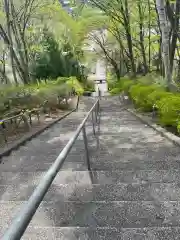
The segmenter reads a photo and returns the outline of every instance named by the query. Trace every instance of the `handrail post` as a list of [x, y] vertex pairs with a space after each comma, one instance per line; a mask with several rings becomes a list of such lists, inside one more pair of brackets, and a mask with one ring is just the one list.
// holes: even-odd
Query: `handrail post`
[[101, 99], [101, 92], [99, 88], [98, 87], [98, 91], [99, 99]]
[[85, 147], [86, 159], [87, 161], [88, 171], [91, 171], [90, 165], [90, 161], [88, 148], [87, 137], [85, 128], [85, 124], [82, 129], [83, 134], [83, 138]]
[[78, 111], [79, 103], [79, 94], [78, 97], [76, 107], [76, 111]]
[[99, 101], [98, 99], [97, 106], [97, 112], [99, 115], [99, 109], [100, 111], [99, 105]]
[[94, 109], [95, 115], [95, 120], [97, 124], [97, 110], [96, 112], [97, 104]]
[[98, 103], [95, 108], [96, 114], [96, 125], [98, 122]]
[[101, 107], [100, 109], [100, 101], [98, 101], [98, 112], [100, 116]]
[[96, 135], [95, 131], [94, 120], [94, 115], [92, 110], [92, 120], [93, 130], [93, 134]]

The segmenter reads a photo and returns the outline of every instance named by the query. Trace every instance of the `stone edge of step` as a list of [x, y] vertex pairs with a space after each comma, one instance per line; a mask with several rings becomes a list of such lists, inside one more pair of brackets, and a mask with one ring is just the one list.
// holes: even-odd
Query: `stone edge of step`
[[[78, 239], [85, 240], [89, 239], [93, 240], [108, 239], [118, 239], [120, 240], [127, 239], [131, 240], [138, 237], [141, 239], [144, 237], [149, 240], [155, 237], [158, 237], [158, 239], [168, 239], [168, 236], [173, 236], [173, 239], [178, 239], [180, 228], [178, 227], [155, 227], [137, 228], [105, 227], [28, 227], [22, 239], [25, 240], [25, 239], [29, 240], [32, 233], [37, 235], [33, 235], [34, 239], [39, 239], [37, 240], [44, 239], [42, 240], [57, 239], [72, 239], [76, 240]], [[163, 236], [160, 235], [163, 230], [165, 232]], [[162, 237], [164, 236], [165, 238]]]
[[156, 124], [151, 122], [150, 118], [146, 116], [144, 116], [138, 113], [134, 110], [127, 108], [124, 109], [136, 117], [142, 122], [153, 129], [167, 139], [173, 143], [177, 146], [180, 147], [180, 138], [172, 133], [168, 132], [167, 130]]

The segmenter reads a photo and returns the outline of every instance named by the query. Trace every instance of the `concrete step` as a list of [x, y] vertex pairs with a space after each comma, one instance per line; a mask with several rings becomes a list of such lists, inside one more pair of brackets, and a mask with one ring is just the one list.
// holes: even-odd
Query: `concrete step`
[[[176, 201], [167, 201], [163, 202], [149, 201], [122, 201], [100, 202], [62, 202], [58, 201], [48, 202], [42, 202], [30, 224], [30, 226], [43, 227], [108, 227], [136, 228], [157, 227], [180, 227], [179, 214], [180, 216], [180, 202]], [[0, 202], [0, 218], [1, 226], [6, 227], [11, 223], [13, 217], [18, 213], [24, 202]]]
[[[138, 170], [134, 171], [128, 170], [130, 171], [124, 170], [120, 171], [114, 170], [116, 171], [95, 171], [91, 172], [85, 171], [60, 171], [57, 175], [52, 184], [59, 186], [61, 184], [74, 184], [78, 186], [85, 184], [91, 184], [91, 179], [93, 179], [93, 183], [98, 184], [120, 184], [122, 183], [129, 184], [145, 182], [150, 183], [174, 183], [172, 182], [180, 183], [180, 170], [174, 169], [169, 169], [167, 170]], [[0, 177], [0, 186], [5, 185], [4, 186], [25, 184], [30, 185], [37, 185], [40, 181], [46, 172], [38, 171], [36, 172], [1, 172]]]
[[[61, 142], [57, 139], [54, 139], [54, 141], [46, 143], [45, 143], [40, 147], [36, 146], [34, 147], [28, 144], [23, 147], [19, 148], [18, 150], [13, 152], [10, 156], [4, 157], [2, 161], [4, 163], [8, 161], [15, 161], [22, 157], [26, 157], [30, 159], [32, 157], [41, 157], [46, 155], [44, 155], [45, 151], [47, 154], [46, 156], [58, 156], [64, 147], [68, 142], [70, 139], [71, 138], [67, 138], [66, 141]], [[81, 151], [81, 153], [84, 149], [84, 140], [83, 142], [82, 136], [80, 136], [81, 138], [78, 138], [74, 144], [70, 152], [76, 154], [76, 152]], [[88, 137], [88, 143], [90, 148], [92, 144], [92, 147], [96, 145], [96, 139], [92, 134], [92, 130], [91, 128], [91, 132]], [[43, 147], [44, 145], [45, 149]]]
[[[155, 167], [159, 167], [159, 170], [165, 170], [169, 167], [173, 169], [176, 169], [179, 165], [179, 161], [175, 160], [169, 163], [168, 161], [145, 160], [140, 160], [136, 159], [132, 160], [128, 160], [124, 161], [118, 158], [117, 158], [113, 160], [112, 161], [110, 157], [105, 159], [99, 159], [93, 156], [90, 156], [90, 162], [92, 169], [97, 167], [99, 171], [103, 170], [107, 170], [108, 165], [110, 168], [111, 166], [111, 170], [123, 170], [121, 169], [128, 170], [145, 170], [145, 167], [149, 167], [150, 169], [154, 169]], [[51, 166], [54, 162], [56, 158], [54, 155], [54, 157], [49, 156], [48, 158], [38, 160], [37, 158], [33, 157], [30, 159], [24, 159], [24, 161], [21, 161], [21, 160], [17, 163], [13, 163], [1, 165], [1, 171], [5, 171], [10, 172], [7, 170], [11, 170], [11, 172], [20, 172], [18, 171], [32, 172], [33, 168], [34, 167], [37, 171], [39, 166], [39, 171], [46, 170], [48, 166]], [[82, 167], [81, 171], [85, 165], [85, 168], [87, 162], [85, 153], [81, 153], [80, 155], [72, 155], [68, 156], [64, 163], [62, 169], [64, 170], [68, 170], [65, 168], [70, 168], [73, 170], [77, 170], [77, 167], [80, 166]], [[102, 169], [99, 169], [100, 165]], [[161, 166], [164, 164], [164, 167]]]
[[180, 235], [180, 227], [161, 227], [149, 228], [151, 227], [143, 228], [130, 228], [100, 227], [96, 228], [90, 227], [53, 227], [43, 227], [45, 228], [37, 227], [29, 227], [26, 231], [24, 237], [23, 235], [22, 240], [31, 240], [29, 239], [37, 240], [42, 240], [40, 239], [47, 240], [55, 239], [64, 240], [100, 240], [104, 239], [109, 240], [116, 240], [114, 239], [123, 240], [168, 240], [173, 239], [173, 240], [177, 239], [178, 240]]
[[[45, 174], [45, 172], [39, 171], [35, 172], [19, 172], [13, 173], [3, 172], [3, 175], [1, 172], [1, 178], [0, 185], [17, 185], [24, 184], [31, 185], [35, 185], [39, 184], [40, 180], [42, 179]], [[74, 171], [60, 171], [56, 176], [56, 177], [52, 183], [58, 186], [61, 184], [78, 184], [76, 185], [83, 184], [91, 184], [91, 181], [90, 176], [88, 171], [82, 171], [78, 172]], [[7, 179], [8, 176], [12, 177], [10, 178], [12, 179]], [[93, 174], [96, 176], [96, 173]]]
[[87, 96], [81, 96], [80, 99], [81, 104], [78, 109], [78, 111], [85, 111], [87, 113], [91, 108], [96, 101], [97, 99], [93, 97], [87, 97], [89, 96], [85, 97]]
[[[107, 202], [114, 201], [154, 201], [157, 203], [165, 201], [178, 201], [180, 198], [180, 183], [151, 183], [140, 181], [137, 183], [120, 183], [122, 182], [111, 184], [99, 184], [83, 183], [59, 184], [53, 183], [44, 198], [44, 201], [50, 202], [51, 201], [57, 201], [57, 199], [61, 202], [65, 201], [82, 202], [103, 201]], [[27, 201], [35, 189], [36, 185], [22, 183], [18, 185], [13, 184], [9, 186], [5, 185], [0, 185], [0, 201]]]
[[161, 170], [176, 169], [180, 169], [180, 161], [176, 161], [176, 160], [170, 162], [170, 161], [157, 160], [151, 161], [153, 160], [143, 160], [145, 161], [134, 160], [125, 162], [121, 162], [117, 161], [118, 162], [112, 161], [112, 163], [110, 158], [109, 161], [96, 161], [96, 163], [92, 162], [92, 169], [95, 170], [105, 170], [109, 169], [114, 170], [120, 169], [123, 170]]
[[[91, 157], [90, 163], [92, 172], [93, 171], [110, 171], [123, 170], [127, 171], [130, 170], [134, 171], [139, 170], [166, 170], [173, 169], [171, 170], [180, 169], [180, 161], [176, 160], [172, 161], [154, 160], [140, 160], [136, 159], [132, 160], [121, 161], [120, 158], [116, 160], [112, 159], [112, 157], [108, 159], [100, 159]], [[86, 165], [84, 161], [73, 162], [71, 161], [66, 161], [63, 166], [61, 170], [75, 170], [79, 171], [86, 170]]]
[[[178, 150], [176, 153], [176, 148], [174, 152], [174, 153], [166, 149], [160, 148], [156, 151], [156, 149], [147, 149], [143, 148], [139, 149], [134, 148], [128, 149], [122, 148], [118, 150], [119, 149], [108, 148], [110, 149], [104, 150], [99, 150], [99, 152], [97, 152], [95, 156], [97, 157], [99, 161], [104, 161], [119, 162], [139, 161], [166, 161], [171, 161], [173, 164], [174, 160], [178, 162], [180, 158], [180, 154]], [[113, 160], [112, 158], [113, 156]]]
[[[31, 141], [26, 143], [26, 145], [21, 147], [15, 151], [9, 156], [2, 159], [2, 163], [0, 165], [0, 172], [6, 171], [10, 172], [21, 171], [46, 171], [49, 167], [55, 160], [69, 140], [73, 137], [76, 130], [79, 125], [84, 117], [84, 113], [74, 112], [66, 118], [56, 124], [50, 129], [44, 132], [36, 138], [31, 140]], [[84, 144], [82, 134], [81, 133], [72, 149], [72, 151], [69, 155], [70, 159], [74, 160], [74, 154], [77, 160], [79, 153], [81, 153], [81, 158], [85, 158], [84, 148]], [[89, 140], [94, 142], [92, 127], [86, 130], [87, 136]], [[91, 123], [87, 122], [87, 126]]]
[[[179, 217], [180, 213], [180, 163], [179, 159], [180, 150], [154, 131], [140, 122], [133, 116], [123, 109], [117, 96], [101, 100], [101, 118], [100, 133], [98, 149], [96, 139], [93, 135], [91, 121], [89, 120], [86, 127], [92, 172], [88, 172], [82, 134], [77, 140], [62, 169], [58, 174], [40, 206], [25, 234], [22, 239], [111, 239], [135, 240], [179, 239], [180, 227]], [[17, 212], [28, 199], [46, 171], [74, 133], [80, 123], [95, 102], [96, 98], [81, 98], [78, 112], [74, 113], [62, 121], [7, 157], [0, 166], [0, 219], [1, 235], [8, 226]]]
[[[180, 167], [179, 155], [175, 156], [167, 156], [163, 153], [154, 154], [152, 155], [146, 152], [138, 153], [129, 152], [118, 154], [118, 152], [109, 154], [110, 153], [98, 154], [100, 153], [95, 153], [96, 147], [90, 151], [90, 161], [92, 170], [123, 170], [121, 169], [128, 170], [158, 170], [179, 169]], [[38, 171], [46, 171], [56, 159], [56, 155], [50, 155], [47, 157], [43, 157], [43, 154], [38, 156], [24, 156], [20, 158], [15, 158], [14, 161], [12, 159], [1, 164], [1, 172], [9, 171], [14, 172], [23, 171], [27, 172]], [[63, 166], [62, 170], [87, 170], [85, 150], [81, 149], [78, 154], [71, 153], [67, 158]]]
[[[55, 155], [55, 152], [47, 153], [47, 156], [44, 156], [43, 151], [41, 154], [39, 151], [37, 155], [33, 154], [31, 156], [29, 151], [27, 157], [25, 154], [18, 157], [19, 156], [13, 156], [9, 157], [6, 159], [4, 159], [0, 166], [0, 170], [3, 172], [4, 171], [8, 171], [6, 172], [13, 171], [11, 172], [20, 171], [39, 171], [45, 171], [53, 164], [60, 153], [60, 150], [59, 153]], [[81, 147], [76, 148], [75, 146], [72, 150], [68, 155], [65, 161], [66, 163], [69, 162], [79, 162], [86, 163], [86, 154], [84, 144], [82, 140]], [[89, 155], [91, 156], [96, 153], [97, 147], [95, 146], [91, 146], [93, 147], [89, 147]]]

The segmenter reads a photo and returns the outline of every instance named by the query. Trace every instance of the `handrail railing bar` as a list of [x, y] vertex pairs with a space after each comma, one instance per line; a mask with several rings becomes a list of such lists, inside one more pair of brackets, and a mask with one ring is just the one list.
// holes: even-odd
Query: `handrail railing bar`
[[[84, 131], [85, 124], [91, 113], [95, 108], [98, 103], [99, 99], [94, 103], [94, 104], [81, 123], [77, 129], [74, 135], [68, 142], [47, 172], [36, 188], [26, 204], [23, 207], [14, 219], [11, 225], [2, 238], [2, 240], [19, 240], [24, 233], [39, 206], [52, 183], [57, 174], [62, 166], [67, 156], [74, 144], [79, 135], [82, 130]], [[86, 150], [86, 154], [88, 153]], [[87, 145], [87, 140], [86, 143]]]

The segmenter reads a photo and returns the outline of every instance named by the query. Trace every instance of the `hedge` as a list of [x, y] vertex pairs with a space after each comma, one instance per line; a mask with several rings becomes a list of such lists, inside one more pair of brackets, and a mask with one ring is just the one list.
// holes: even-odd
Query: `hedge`
[[175, 94], [167, 91], [158, 85], [146, 85], [138, 84], [136, 85], [130, 89], [129, 93], [131, 97], [135, 99], [135, 105], [140, 108], [140, 110], [147, 112], [151, 112], [153, 110], [153, 106], [156, 107], [157, 115], [158, 119], [158, 123], [165, 127], [169, 126], [176, 127], [179, 132], [180, 128], [180, 94]]
[[115, 78], [116, 80], [116, 77], [114, 75], [109, 72], [107, 72], [107, 79], [108, 89], [113, 90], [111, 89], [115, 88], [116, 82]]
[[139, 84], [134, 85], [130, 88], [129, 93], [135, 105], [143, 111], [148, 112], [152, 111], [153, 109], [154, 102], [149, 100], [148, 96], [154, 92], [155, 91], [160, 91], [162, 90], [160, 86], [153, 84], [155, 85], [144, 85], [141, 83], [137, 83]]
[[114, 88], [111, 89], [110, 93], [111, 95], [115, 95], [119, 94], [124, 91], [124, 92], [128, 92], [130, 87], [133, 85], [134, 85], [134, 81], [131, 80], [125, 77], [123, 78], [121, 78], [118, 82], [117, 80], [114, 84]]
[[124, 91], [128, 94], [130, 98], [133, 102], [135, 107], [144, 112], [152, 112], [155, 106], [156, 107], [158, 122], [163, 126], [169, 126], [176, 127], [178, 132], [180, 132], [180, 94], [178, 93], [167, 92], [164, 87], [158, 84], [154, 83], [150, 77], [146, 80], [146, 77], [145, 77], [134, 80], [127, 79], [123, 79], [120, 82], [116, 83], [116, 87], [111, 90], [110, 94], [119, 94]]
[[166, 126], [170, 126], [177, 127], [180, 119], [179, 120], [180, 112], [180, 96], [176, 95], [178, 96], [173, 95], [171, 96], [164, 97], [160, 100], [156, 102], [157, 106], [159, 115], [159, 121], [161, 125]]
[[70, 77], [68, 81], [66, 81], [67, 86], [71, 87], [69, 88], [74, 88], [76, 92], [78, 95], [82, 95], [84, 91], [84, 90], [80, 82], [74, 77]]
[[76, 78], [72, 77], [68, 78], [64, 78], [62, 77], [54, 80], [50, 79], [45, 81], [41, 81], [37, 84], [28, 85], [12, 86], [1, 88], [0, 93], [0, 116], [9, 111], [9, 110], [8, 106], [10, 102], [10, 109], [15, 108], [20, 106], [24, 108], [33, 108], [41, 104], [46, 100], [48, 100], [49, 105], [52, 107], [57, 107], [58, 101], [57, 103], [57, 99], [58, 95], [63, 97], [68, 95], [72, 91], [72, 87], [74, 87], [75, 91], [80, 95], [84, 92], [83, 88]]

